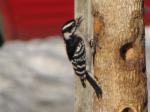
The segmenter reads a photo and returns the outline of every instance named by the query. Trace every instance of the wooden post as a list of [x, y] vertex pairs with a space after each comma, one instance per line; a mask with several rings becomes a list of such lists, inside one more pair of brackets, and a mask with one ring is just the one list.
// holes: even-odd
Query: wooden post
[[[80, 81], [78, 77], [76, 77], [75, 80], [75, 99], [74, 108], [74, 112], [92, 112], [91, 109], [92, 107], [93, 109], [93, 97], [92, 99], [93, 94], [93, 90], [89, 84], [87, 82], [87, 87], [85, 88], [83, 88]], [[80, 30], [83, 34], [87, 36], [87, 38], [91, 38], [93, 34], [93, 32], [92, 19], [93, 19], [91, 11], [91, 0], [75, 0], [75, 18], [78, 17], [82, 16], [84, 19], [80, 28]], [[88, 63], [91, 64], [91, 62]], [[90, 64], [89, 66], [91, 66]]]
[[82, 16], [87, 19], [82, 25], [81, 30], [84, 34], [87, 33], [91, 36], [92, 34], [94, 38], [98, 38], [98, 45], [101, 46], [96, 48], [96, 53], [94, 61], [94, 74], [97, 79], [101, 85], [103, 94], [102, 93], [102, 98], [98, 102], [96, 95], [92, 93], [94, 92], [89, 86], [87, 89], [83, 89], [80, 85], [79, 79], [76, 79], [75, 86], [75, 107], [74, 111], [77, 112], [147, 112], [147, 101], [148, 103], [147, 94], [147, 80], [146, 75], [145, 52], [143, 16], [143, 0], [75, 0], [75, 17]]

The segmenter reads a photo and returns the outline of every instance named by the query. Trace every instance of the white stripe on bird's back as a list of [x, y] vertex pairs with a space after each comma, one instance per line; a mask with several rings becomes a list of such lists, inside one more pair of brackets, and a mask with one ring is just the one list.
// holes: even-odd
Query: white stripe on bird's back
[[86, 64], [82, 64], [84, 65], [77, 65], [78, 68], [82, 68], [86, 67]]
[[81, 75], [85, 73], [85, 70], [81, 71], [75, 71], [76, 73]]

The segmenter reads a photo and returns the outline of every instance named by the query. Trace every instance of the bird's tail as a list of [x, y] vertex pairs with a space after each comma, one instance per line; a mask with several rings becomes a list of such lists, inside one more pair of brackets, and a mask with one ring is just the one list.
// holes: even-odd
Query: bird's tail
[[102, 91], [100, 87], [97, 83], [95, 79], [94, 78], [93, 79], [91, 75], [90, 77], [90, 75], [87, 71], [86, 73], [86, 78], [95, 91], [98, 98], [100, 98], [102, 95]]

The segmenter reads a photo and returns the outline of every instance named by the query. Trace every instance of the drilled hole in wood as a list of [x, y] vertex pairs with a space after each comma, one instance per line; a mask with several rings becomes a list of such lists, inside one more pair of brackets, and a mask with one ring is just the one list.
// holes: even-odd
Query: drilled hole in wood
[[127, 60], [133, 57], [134, 53], [134, 51], [132, 47], [133, 47], [132, 44], [133, 43], [127, 43], [120, 48], [120, 53], [121, 57], [125, 60]]
[[148, 104], [148, 100], [146, 98], [146, 101], [144, 103], [144, 108], [147, 108]]
[[146, 71], [146, 67], [145, 65], [142, 69], [142, 72], [145, 73]]
[[129, 107], [127, 107], [120, 112], [134, 112], [136, 111], [132, 111], [134, 110]]

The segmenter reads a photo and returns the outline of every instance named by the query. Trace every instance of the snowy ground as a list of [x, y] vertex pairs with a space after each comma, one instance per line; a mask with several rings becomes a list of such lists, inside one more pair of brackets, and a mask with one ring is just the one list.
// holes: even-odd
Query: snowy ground
[[[73, 112], [73, 71], [67, 59], [65, 52], [64, 45], [62, 39], [58, 38], [49, 38], [44, 40], [34, 40], [27, 42], [19, 41], [9, 42], [4, 45], [0, 50], [0, 112]], [[149, 70], [150, 62], [150, 28], [146, 28], [146, 47], [148, 79], [150, 79], [150, 68]], [[148, 84], [150, 86], [150, 80]], [[150, 100], [150, 94], [149, 97]]]
[[56, 39], [34, 40], [28, 42], [24, 42], [18, 41], [6, 43], [2, 49], [0, 49], [0, 112], [73, 112], [73, 72], [65, 54], [64, 44], [60, 38]]

